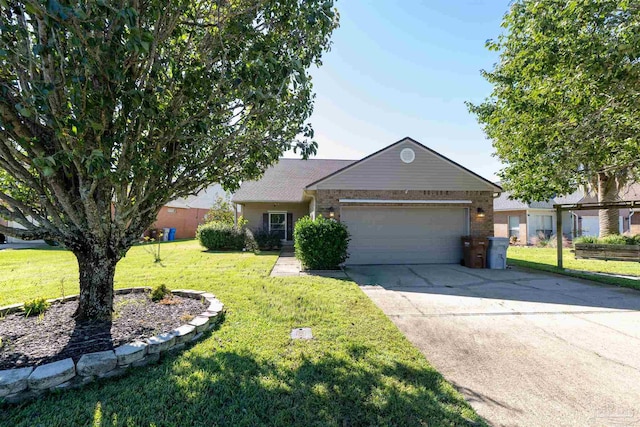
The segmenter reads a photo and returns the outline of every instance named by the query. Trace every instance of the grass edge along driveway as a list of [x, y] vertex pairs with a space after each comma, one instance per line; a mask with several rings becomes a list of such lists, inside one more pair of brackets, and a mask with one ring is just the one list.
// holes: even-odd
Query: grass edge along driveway
[[565, 269], [561, 270], [556, 266], [557, 260], [556, 248], [543, 248], [510, 246], [507, 252], [507, 263], [510, 265], [560, 274], [623, 287], [640, 290], [640, 280], [619, 277], [605, 276], [591, 273], [617, 274], [631, 276], [640, 276], [640, 263], [636, 262], [614, 261], [609, 261], [589, 259], [576, 259], [570, 249], [563, 249], [563, 262]]
[[[193, 240], [162, 245], [163, 262], [157, 265], [143, 247], [134, 247], [118, 267], [115, 286], [154, 286], [163, 282], [170, 288], [192, 288], [212, 292], [226, 304], [228, 312], [221, 328], [183, 353], [166, 357], [157, 365], [136, 370], [119, 379], [101, 380], [81, 389], [52, 395], [22, 406], [1, 408], [0, 426], [67, 426], [74, 425], [119, 426], [370, 426], [448, 426], [485, 425], [472, 409], [353, 282], [314, 277], [271, 278], [267, 276], [276, 258], [276, 254], [226, 253], [206, 253]], [[77, 292], [74, 276], [77, 272], [72, 255], [60, 250], [0, 251], [0, 305], [9, 304], [39, 295], [50, 297]], [[303, 326], [312, 327], [314, 337], [312, 341], [292, 341], [289, 337], [290, 329]]]

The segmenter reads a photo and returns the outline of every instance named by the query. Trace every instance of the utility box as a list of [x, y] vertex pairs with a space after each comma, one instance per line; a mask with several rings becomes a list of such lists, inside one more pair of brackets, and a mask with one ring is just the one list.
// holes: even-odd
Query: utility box
[[487, 267], [491, 269], [506, 269], [507, 257], [507, 250], [509, 246], [509, 239], [500, 237], [488, 237], [487, 262]]
[[464, 266], [471, 268], [486, 268], [488, 239], [481, 237], [463, 236], [462, 238], [464, 259]]

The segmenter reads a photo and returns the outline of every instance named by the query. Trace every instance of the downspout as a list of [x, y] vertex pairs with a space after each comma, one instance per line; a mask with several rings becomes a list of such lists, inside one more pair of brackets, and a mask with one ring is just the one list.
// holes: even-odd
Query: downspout
[[530, 219], [529, 208], [525, 209], [526, 221], [526, 233], [525, 246], [528, 246], [529, 244], [530, 229], [529, 224], [529, 217]]
[[310, 216], [312, 220], [315, 220], [315, 213], [317, 209], [316, 200], [316, 199], [315, 195], [308, 194], [312, 198], [313, 212], [309, 212]]
[[628, 226], [629, 226], [628, 230], [629, 234], [631, 234], [632, 224], [632, 218], [634, 214], [634, 209], [632, 208], [631, 207], [629, 211], [628, 222]]

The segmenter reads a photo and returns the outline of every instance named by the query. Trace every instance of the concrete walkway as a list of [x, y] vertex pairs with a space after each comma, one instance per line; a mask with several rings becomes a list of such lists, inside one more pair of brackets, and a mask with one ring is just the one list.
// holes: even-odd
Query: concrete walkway
[[280, 255], [270, 274], [271, 277], [313, 276], [325, 277], [339, 279], [349, 279], [343, 270], [303, 270], [300, 261], [295, 256], [295, 252], [293, 246], [284, 246], [281, 251]]
[[301, 269], [301, 265], [299, 261], [295, 258], [295, 254], [293, 246], [283, 246], [279, 257], [271, 272], [270, 277], [276, 277], [299, 276]]
[[347, 268], [347, 273], [446, 378], [454, 384], [481, 416], [494, 426], [640, 426], [640, 292], [556, 275], [509, 270], [473, 270], [453, 265], [416, 265], [412, 266], [363, 266]]

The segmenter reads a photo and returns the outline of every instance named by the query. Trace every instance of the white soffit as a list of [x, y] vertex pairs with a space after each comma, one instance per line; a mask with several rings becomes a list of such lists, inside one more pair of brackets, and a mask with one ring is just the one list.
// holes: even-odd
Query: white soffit
[[473, 202], [470, 200], [392, 200], [384, 199], [386, 200], [378, 199], [339, 199], [339, 203], [365, 203], [388, 204], [396, 204], [400, 203], [405, 204], [470, 204]]

